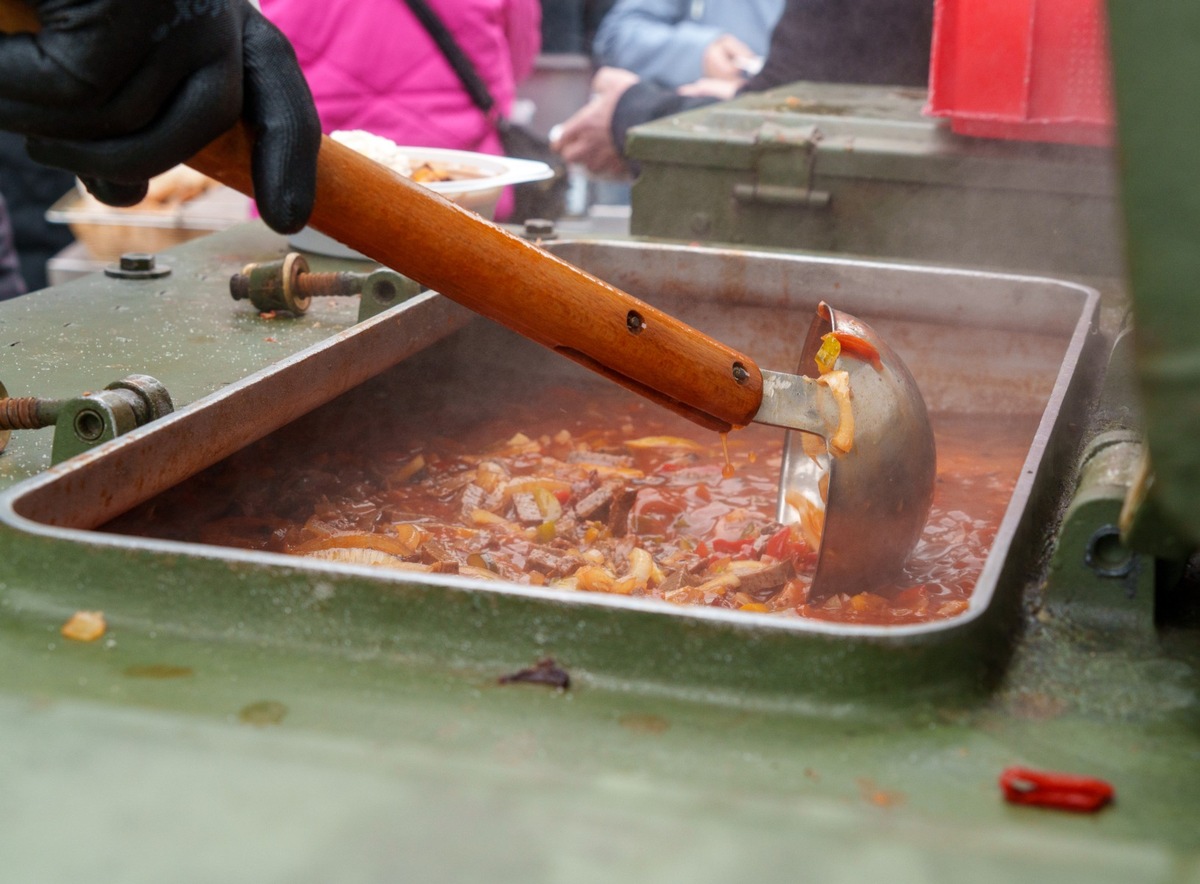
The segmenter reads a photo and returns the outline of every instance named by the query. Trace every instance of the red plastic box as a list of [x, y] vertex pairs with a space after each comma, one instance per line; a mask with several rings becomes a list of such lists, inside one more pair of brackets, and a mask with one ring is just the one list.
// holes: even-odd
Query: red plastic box
[[933, 39], [928, 114], [950, 118], [953, 132], [982, 137], [1104, 145], [1112, 144], [1114, 131], [1107, 27], [1104, 0], [936, 0]]

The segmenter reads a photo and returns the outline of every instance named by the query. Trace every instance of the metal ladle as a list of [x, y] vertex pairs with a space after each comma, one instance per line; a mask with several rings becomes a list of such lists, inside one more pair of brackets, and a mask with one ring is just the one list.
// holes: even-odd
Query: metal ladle
[[[795, 522], [801, 515], [796, 504], [825, 512], [818, 559], [807, 601], [812, 605], [839, 593], [853, 594], [877, 586], [898, 575], [926, 525], [932, 501], [936, 468], [935, 445], [923, 397], [905, 363], [866, 323], [844, 312], [822, 303], [808, 331], [800, 362], [800, 373], [816, 376], [816, 357], [827, 335], [847, 335], [867, 343], [879, 362], [843, 351], [834, 367], [848, 372], [854, 423], [854, 445], [848, 453], [823, 453], [814, 458], [801, 433], [789, 430], [785, 438], [777, 517], [782, 522]], [[824, 496], [820, 488], [824, 476], [828, 476]]]

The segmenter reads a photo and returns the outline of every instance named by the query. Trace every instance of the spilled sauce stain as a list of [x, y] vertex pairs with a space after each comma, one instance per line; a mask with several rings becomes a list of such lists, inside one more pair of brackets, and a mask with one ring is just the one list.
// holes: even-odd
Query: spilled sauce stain
[[632, 732], [656, 736], [664, 733], [670, 728], [670, 723], [663, 717], [651, 714], [631, 714], [621, 715], [618, 722], [621, 726]]
[[239, 710], [238, 719], [244, 723], [262, 727], [281, 723], [286, 715], [288, 710], [285, 704], [272, 700], [263, 700], [246, 706]]
[[880, 788], [874, 781], [868, 778], [860, 778], [857, 782], [862, 800], [877, 807], [886, 808], [894, 807], [905, 802], [905, 795], [898, 791], [889, 790]]

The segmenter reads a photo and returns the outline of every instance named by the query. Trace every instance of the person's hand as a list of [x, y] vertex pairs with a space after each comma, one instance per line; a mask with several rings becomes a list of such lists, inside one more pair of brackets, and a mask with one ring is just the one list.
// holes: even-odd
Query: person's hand
[[591, 174], [604, 178], [626, 178], [630, 169], [613, 142], [611, 129], [613, 113], [618, 101], [627, 89], [639, 80], [637, 75], [627, 70], [605, 67], [597, 71], [592, 82], [593, 93], [589, 102], [561, 125], [551, 145], [569, 164], [584, 166]]
[[42, 24], [39, 34], [0, 35], [0, 127], [26, 135], [29, 155], [38, 162], [75, 172], [97, 198], [112, 205], [133, 205], [145, 196], [148, 179], [184, 162], [243, 116], [255, 136], [252, 172], [256, 199], [264, 221], [279, 232], [292, 232], [305, 225], [313, 205], [320, 124], [312, 98], [288, 40], [245, 0], [27, 0]]
[[747, 66], [758, 62], [759, 58], [753, 50], [742, 41], [730, 34], [724, 34], [713, 41], [706, 47], [702, 59], [702, 70], [705, 78], [725, 80], [737, 83], [746, 78]]
[[681, 95], [697, 97], [710, 97], [722, 100], [728, 100], [734, 97], [742, 85], [740, 81], [736, 81], [713, 78], [704, 78], [679, 87], [676, 91]]

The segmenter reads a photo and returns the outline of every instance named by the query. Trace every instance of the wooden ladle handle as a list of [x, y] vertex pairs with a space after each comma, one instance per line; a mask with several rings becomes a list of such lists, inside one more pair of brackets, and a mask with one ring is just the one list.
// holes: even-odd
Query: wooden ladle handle
[[[749, 424], [762, 400], [762, 374], [750, 358], [706, 336], [661, 311], [608, 284], [397, 173], [326, 137], [319, 151], [316, 199], [310, 225], [377, 261], [705, 426], [724, 430]], [[239, 125], [204, 148], [188, 165], [250, 196], [250, 135]]]

